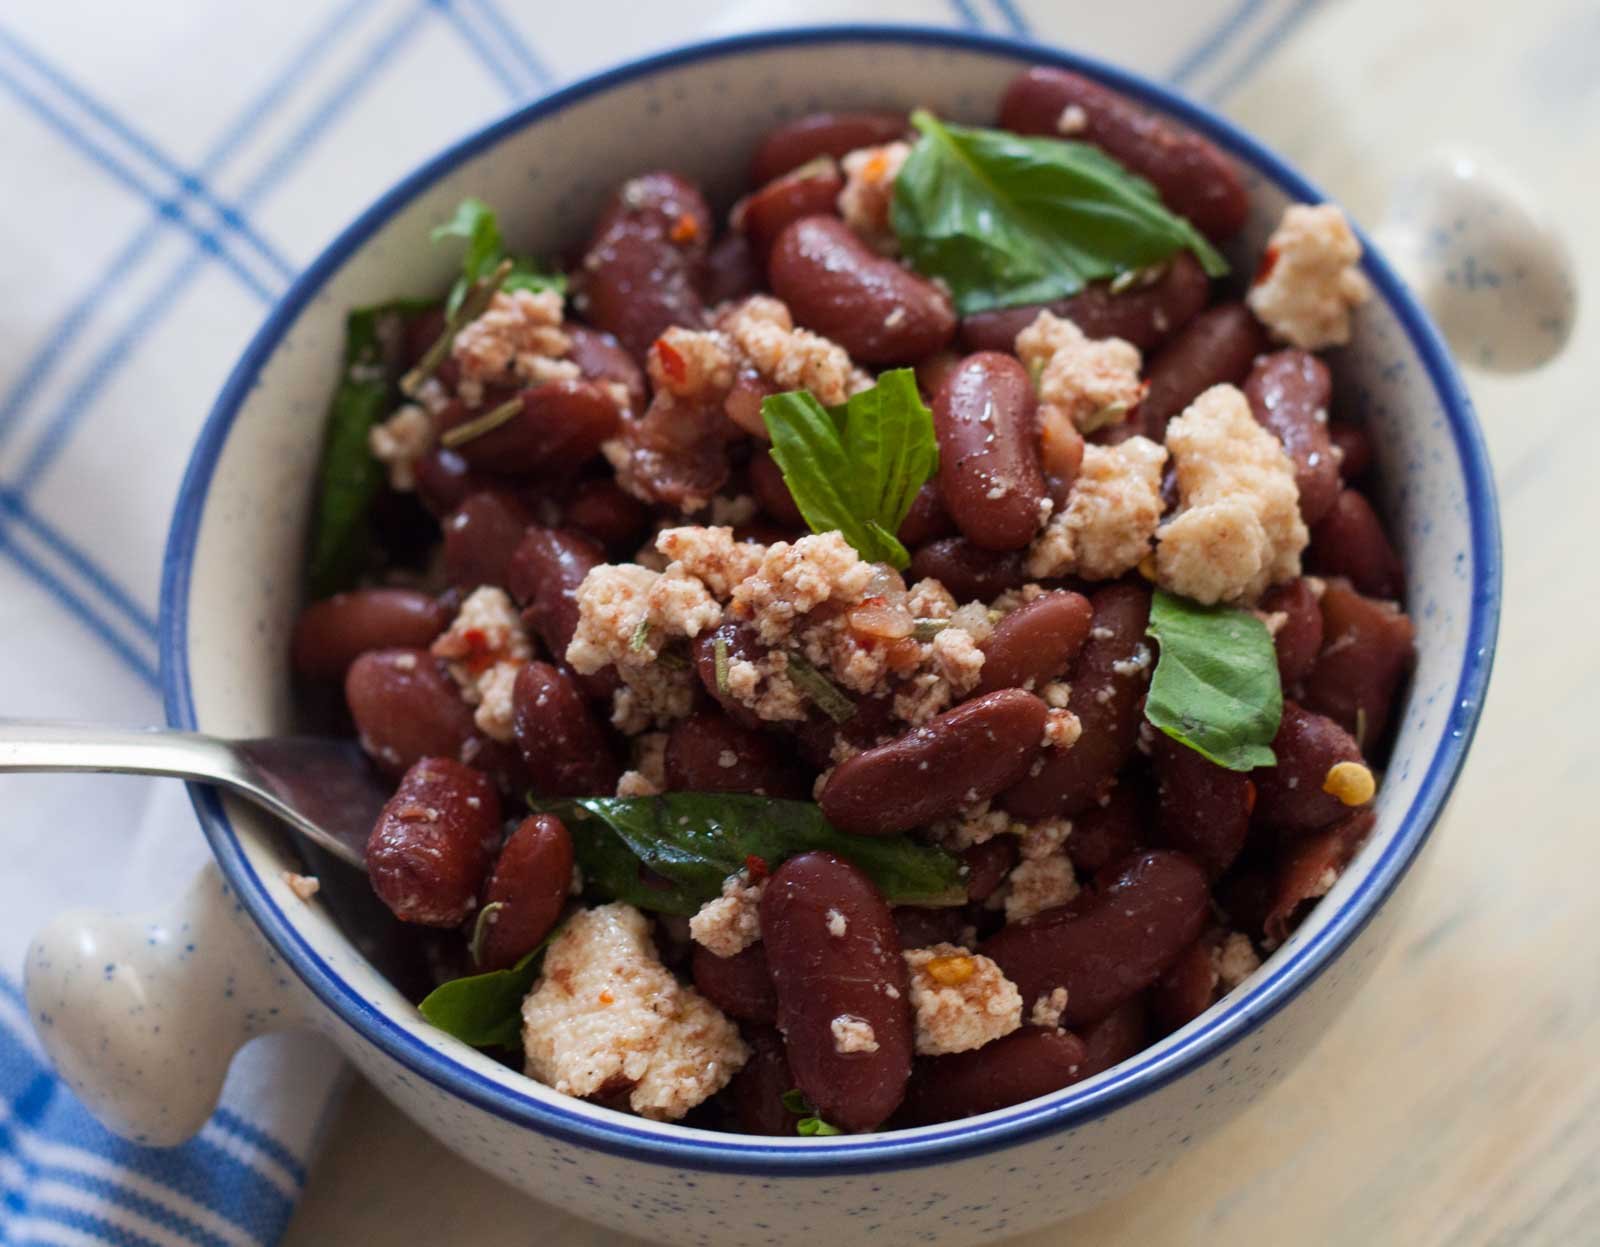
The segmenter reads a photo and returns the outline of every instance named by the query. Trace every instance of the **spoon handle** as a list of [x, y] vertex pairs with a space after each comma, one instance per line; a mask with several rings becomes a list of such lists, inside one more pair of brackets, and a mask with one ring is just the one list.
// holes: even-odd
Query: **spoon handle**
[[122, 729], [73, 723], [0, 719], [0, 772], [105, 772], [165, 776], [213, 782], [236, 788], [246, 782], [239, 760], [229, 745], [212, 737], [169, 729]]

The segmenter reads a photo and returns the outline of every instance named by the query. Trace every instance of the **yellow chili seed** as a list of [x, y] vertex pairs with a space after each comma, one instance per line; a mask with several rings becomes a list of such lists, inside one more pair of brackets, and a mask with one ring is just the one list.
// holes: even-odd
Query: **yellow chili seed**
[[1373, 798], [1376, 790], [1376, 781], [1370, 769], [1358, 762], [1342, 761], [1329, 768], [1323, 784], [1323, 790], [1339, 799], [1344, 805], [1353, 807], [1365, 804]]
[[958, 986], [972, 977], [976, 969], [973, 959], [965, 955], [951, 955], [934, 958], [926, 963], [925, 969], [930, 977], [943, 986]]
[[1152, 583], [1156, 582], [1157, 576], [1155, 558], [1153, 554], [1148, 554], [1137, 564], [1137, 570], [1141, 576]]

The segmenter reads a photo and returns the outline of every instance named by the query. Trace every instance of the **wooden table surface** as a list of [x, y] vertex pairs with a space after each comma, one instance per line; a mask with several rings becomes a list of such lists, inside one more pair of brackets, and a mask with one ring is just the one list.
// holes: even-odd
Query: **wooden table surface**
[[[1503, 506], [1506, 599], [1496, 671], [1477, 743], [1411, 909], [1369, 985], [1298, 1070], [1249, 1112], [1134, 1193], [1074, 1222], [1017, 1241], [1036, 1247], [1060, 1244], [1404, 1244], [1408, 1247], [1600, 1243], [1600, 826], [1600, 761], [1594, 743], [1600, 711], [1600, 560], [1586, 540], [1600, 520], [1600, 324], [1584, 312], [1565, 356], [1536, 374], [1469, 376], [1488, 438]], [[1354, 0], [1321, 8], [1228, 108], [1237, 119], [1303, 167], [1368, 223], [1381, 218], [1386, 186], [1430, 148], [1463, 142], [1496, 155], [1561, 226], [1575, 256], [1580, 297], [1600, 291], [1600, 235], [1593, 223], [1600, 180], [1600, 6], [1591, 0], [1500, 5], [1480, 0]], [[617, 1239], [514, 1194], [433, 1145], [365, 1086], [346, 1099], [286, 1241], [289, 1246], [386, 1242], [595, 1247]]]

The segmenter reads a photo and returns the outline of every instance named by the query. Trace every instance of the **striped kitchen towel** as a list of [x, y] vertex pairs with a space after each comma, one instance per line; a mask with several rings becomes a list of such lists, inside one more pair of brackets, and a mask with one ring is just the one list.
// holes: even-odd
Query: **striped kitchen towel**
[[[0, 714], [138, 723], [161, 719], [155, 616], [163, 533], [190, 442], [233, 360], [294, 275], [357, 210], [426, 155], [511, 106], [596, 67], [697, 36], [773, 24], [863, 19], [930, 22], [1069, 43], [1158, 75], [1218, 102], [1314, 10], [1315, 0], [1148, 0], [1109, 6], [1029, 0], [684, 0], [668, 5], [612, 0], [562, 6], [536, 0], [314, 0], [204, 5], [168, 0], [110, 7], [94, 0], [37, 0], [0, 9], [0, 138], [9, 189], [0, 199], [0, 649]], [[128, 779], [7, 778], [0, 878], [0, 1244], [271, 1244], [286, 1226], [338, 1079], [338, 1059], [317, 1040], [278, 1036], [254, 1042], [235, 1065], [221, 1109], [196, 1140], [167, 1152], [132, 1146], [100, 1129], [49, 1071], [29, 1033], [17, 984], [28, 935], [65, 905], [154, 908], [178, 895], [204, 852], [178, 787]]]

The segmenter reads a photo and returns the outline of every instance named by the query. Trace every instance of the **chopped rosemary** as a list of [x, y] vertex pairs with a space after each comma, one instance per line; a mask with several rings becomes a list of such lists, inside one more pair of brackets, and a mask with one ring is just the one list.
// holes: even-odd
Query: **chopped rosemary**
[[843, 723], [855, 715], [856, 709], [854, 703], [803, 657], [791, 651], [787, 655], [787, 673], [796, 687], [830, 718], [837, 723]]
[[642, 651], [647, 646], [650, 629], [650, 623], [648, 615], [641, 617], [630, 638], [628, 647], [630, 651], [636, 653]]
[[497, 901], [484, 906], [479, 912], [475, 920], [469, 946], [473, 965], [482, 965], [484, 946], [487, 940], [490, 926], [496, 921], [500, 911], [505, 908], [505, 902]]
[[523, 408], [522, 396], [518, 395], [488, 411], [448, 430], [440, 435], [440, 442], [444, 447], [453, 449], [485, 435], [509, 421]]
[[473, 286], [447, 321], [443, 330], [415, 366], [401, 378], [400, 388], [407, 396], [414, 397], [424, 381], [433, 374], [448, 354], [456, 336], [463, 327], [481, 315], [488, 307], [494, 295], [510, 273], [515, 263], [510, 258], [506, 258], [482, 281]]
[[916, 641], [930, 641], [938, 634], [950, 626], [952, 621], [948, 619], [923, 618], [914, 620], [913, 636]]
[[729, 649], [726, 637], [718, 635], [713, 638], [714, 669], [716, 691], [721, 695], [726, 695], [730, 692], [729, 671]]
[[678, 671], [689, 670], [690, 662], [686, 656], [674, 650], [663, 649], [657, 656], [656, 663], [669, 670]]

